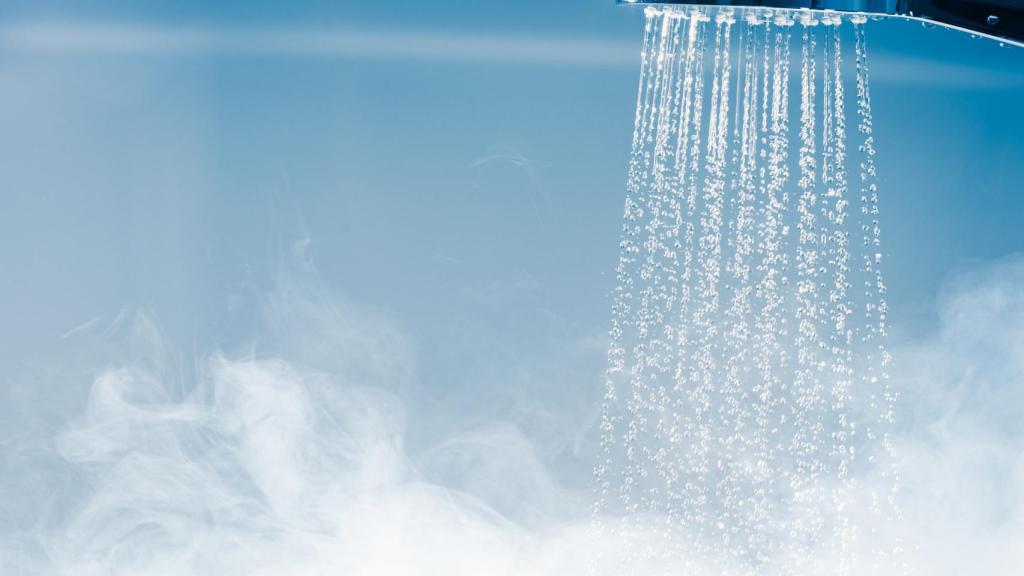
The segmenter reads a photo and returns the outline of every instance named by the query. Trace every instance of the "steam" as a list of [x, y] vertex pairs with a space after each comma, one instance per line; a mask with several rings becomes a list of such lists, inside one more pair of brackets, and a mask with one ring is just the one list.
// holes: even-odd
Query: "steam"
[[1024, 259], [1011, 258], [963, 275], [951, 282], [940, 300], [941, 330], [922, 342], [910, 343], [898, 349], [895, 379], [905, 395], [901, 408], [904, 432], [896, 440], [902, 463], [905, 491], [902, 497], [911, 542], [916, 540], [922, 574], [1005, 574], [1009, 568], [1024, 565], [1024, 456]]
[[[407, 411], [415, 381], [415, 345], [385, 314], [352, 305], [326, 290], [301, 247], [260, 303], [263, 324], [243, 350], [207, 352], [189, 369], [150, 313], [128, 310], [103, 330], [97, 321], [67, 338], [104, 361], [95, 372], [80, 360], [61, 363], [55, 378], [65, 386], [19, 400], [20, 429], [0, 439], [4, 478], [0, 483], [0, 572], [5, 574], [146, 575], [180, 574], [523, 575], [618, 574], [627, 563], [637, 574], [679, 574], [660, 551], [685, 541], [685, 535], [666, 532], [664, 518], [649, 516], [605, 520], [616, 530], [594, 530], [586, 504], [591, 494], [569, 490], [517, 426], [503, 423], [430, 441], [426, 450], [410, 449]], [[896, 440], [905, 490], [900, 496], [905, 518], [901, 525], [877, 526], [880, 538], [894, 531], [904, 534], [911, 562], [925, 574], [1001, 574], [1024, 561], [1024, 359], [1024, 261], [1015, 258], [955, 279], [941, 300], [941, 331], [924, 340], [895, 346], [895, 387], [902, 391], [901, 430]], [[89, 375], [87, 393], [78, 398], [73, 390], [83, 373]], [[61, 391], [74, 400], [75, 410], [57, 411]], [[715, 572], [712, 561], [693, 562]]]

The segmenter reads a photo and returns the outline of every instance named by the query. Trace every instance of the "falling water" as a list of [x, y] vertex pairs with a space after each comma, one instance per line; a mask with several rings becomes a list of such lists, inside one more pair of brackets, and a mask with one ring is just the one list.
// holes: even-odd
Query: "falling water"
[[[602, 456], [597, 466], [597, 514], [661, 515], [676, 546], [652, 552], [636, 541], [637, 554], [684, 555], [690, 567], [712, 567], [717, 574], [860, 574], [894, 568], [900, 545], [891, 542], [865, 555], [864, 513], [883, 519], [898, 518], [894, 496], [898, 482], [890, 466], [894, 395], [887, 378], [886, 317], [877, 181], [864, 18], [843, 19], [833, 13], [648, 8], [615, 292], [602, 423]], [[854, 107], [847, 102], [846, 86], [852, 70], [856, 92]], [[855, 120], [857, 141], [848, 149], [848, 123]], [[853, 71], [848, 63], [852, 26]]]

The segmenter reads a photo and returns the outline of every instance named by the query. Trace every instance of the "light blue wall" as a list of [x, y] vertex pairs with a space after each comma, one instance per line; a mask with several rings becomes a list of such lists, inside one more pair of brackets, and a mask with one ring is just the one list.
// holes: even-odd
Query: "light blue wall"
[[[372, 308], [410, 335], [417, 358], [414, 397], [422, 399], [425, 426], [444, 426], [448, 417], [429, 411], [432, 401], [476, 411], [456, 425], [538, 408], [569, 411], [569, 426], [587, 427], [600, 373], [632, 120], [642, 14], [607, 2], [534, 0], [499, 2], [7, 2], [0, 12], [4, 38], [0, 62], [0, 380], [13, 390], [53, 358], [75, 348], [73, 328], [93, 319], [106, 326], [125, 305], [153, 312], [166, 336], [185, 355], [261, 348], [252, 331], [259, 295], [271, 289], [297, 241], [307, 239], [322, 284], [362, 307]], [[871, 23], [869, 30], [892, 321], [897, 336], [925, 332], [936, 324], [934, 300], [948, 274], [1024, 248], [1020, 219], [1024, 204], [1020, 167], [1024, 164], [1024, 51], [895, 20]], [[387, 38], [423, 37], [454, 39], [441, 56], [346, 54], [231, 53], [222, 49], [85, 50], [26, 47], [21, 31], [55, 23], [70, 26], [146, 26], [161, 30], [203, 29], [207, 34], [316, 28], [375, 31]], [[607, 62], [541, 62], [522, 56], [523, 45], [554, 40], [597, 41]], [[475, 59], [456, 54], [476, 36], [509, 40], [510, 52]]]

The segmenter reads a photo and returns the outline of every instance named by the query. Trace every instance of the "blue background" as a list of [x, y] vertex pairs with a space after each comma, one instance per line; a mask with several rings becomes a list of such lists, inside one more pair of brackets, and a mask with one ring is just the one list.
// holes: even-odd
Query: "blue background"
[[[0, 7], [0, 381], [15, 399], [56, 355], [71, 353], [75, 331], [109, 323], [126, 306], [153, 314], [167, 340], [188, 358], [216, 351], [261, 353], [253, 312], [302, 244], [315, 261], [316, 283], [398, 326], [414, 344], [417, 370], [409, 391], [414, 430], [467, 427], [504, 415], [526, 423], [537, 409], [583, 434], [593, 423], [603, 357], [639, 65], [643, 12], [599, 1], [431, 2], [15, 2]], [[936, 299], [950, 275], [1024, 249], [1021, 222], [1024, 155], [1024, 50], [903, 21], [881, 21], [868, 25], [892, 331], [906, 340], [938, 325]], [[241, 33], [316, 30], [341, 37], [357, 32], [378, 39], [360, 50], [300, 54], [267, 46], [233, 50], [213, 45], [92, 47], [66, 30], [94, 31], [106, 25], [144, 32], [202, 30], [206, 39]], [[600, 47], [600, 57], [530, 58], [530, 46], [557, 46], [560, 41]], [[437, 53], [418, 54], [415, 39], [426, 36], [447, 45]], [[69, 415], [89, 383], [67, 387]], [[481, 37], [501, 45], [485, 55], [473, 53]], [[573, 450], [550, 447], [559, 458]]]

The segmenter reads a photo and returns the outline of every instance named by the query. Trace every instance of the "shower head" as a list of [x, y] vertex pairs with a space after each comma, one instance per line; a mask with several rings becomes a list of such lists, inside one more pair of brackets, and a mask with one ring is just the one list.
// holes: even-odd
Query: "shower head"
[[955, 29], [1024, 47], [1024, 0], [617, 0], [619, 4], [648, 5], [680, 5], [760, 9], [808, 10], [866, 16], [889, 16], [920, 21]]

